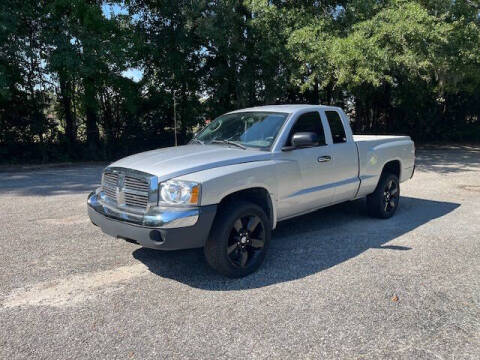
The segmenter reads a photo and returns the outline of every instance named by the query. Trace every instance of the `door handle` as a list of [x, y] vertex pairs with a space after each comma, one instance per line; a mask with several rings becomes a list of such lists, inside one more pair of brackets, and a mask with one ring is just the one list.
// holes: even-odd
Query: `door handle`
[[326, 156], [321, 156], [317, 158], [317, 160], [319, 163], [328, 162], [332, 160], [332, 157], [328, 155]]

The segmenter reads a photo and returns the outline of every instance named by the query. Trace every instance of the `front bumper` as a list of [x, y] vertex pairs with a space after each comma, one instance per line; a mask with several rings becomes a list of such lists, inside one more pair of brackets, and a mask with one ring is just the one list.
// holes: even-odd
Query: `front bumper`
[[216, 212], [216, 205], [212, 205], [194, 208], [177, 209], [163, 208], [156, 208], [144, 215], [130, 213], [109, 207], [99, 201], [99, 194], [92, 192], [88, 197], [87, 203], [88, 213], [92, 223], [100, 227], [104, 233], [116, 237], [136, 242], [145, 247], [163, 250], [174, 250], [203, 247], [208, 237]]

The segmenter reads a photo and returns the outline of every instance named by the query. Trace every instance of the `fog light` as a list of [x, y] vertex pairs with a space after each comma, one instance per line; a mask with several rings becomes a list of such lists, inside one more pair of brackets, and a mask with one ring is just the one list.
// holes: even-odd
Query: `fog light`
[[149, 234], [150, 239], [157, 242], [163, 242], [163, 239], [161, 234], [160, 231], [156, 230], [151, 230]]

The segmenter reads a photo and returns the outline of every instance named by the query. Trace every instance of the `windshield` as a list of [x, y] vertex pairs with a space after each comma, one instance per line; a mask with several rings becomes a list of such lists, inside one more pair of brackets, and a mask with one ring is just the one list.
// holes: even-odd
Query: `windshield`
[[275, 139], [288, 114], [284, 113], [254, 112], [241, 112], [237, 113], [223, 115], [215, 119], [196, 136], [194, 140], [199, 141], [205, 144], [215, 143], [220, 141], [233, 142], [249, 147], [266, 148], [270, 147]]

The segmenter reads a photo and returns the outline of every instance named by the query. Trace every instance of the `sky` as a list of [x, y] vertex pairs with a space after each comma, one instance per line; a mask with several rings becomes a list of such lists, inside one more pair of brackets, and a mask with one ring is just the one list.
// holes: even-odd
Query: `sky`
[[128, 14], [128, 12], [122, 5], [118, 4], [110, 4], [104, 3], [102, 6], [102, 10], [105, 16], [105, 17], [110, 18], [112, 13], [114, 14], [112, 15], [124, 14]]

